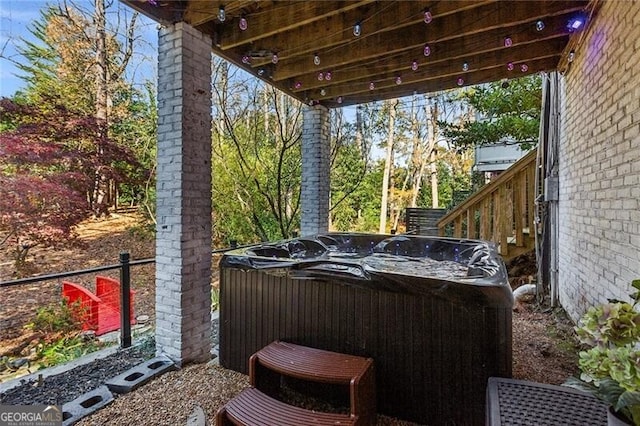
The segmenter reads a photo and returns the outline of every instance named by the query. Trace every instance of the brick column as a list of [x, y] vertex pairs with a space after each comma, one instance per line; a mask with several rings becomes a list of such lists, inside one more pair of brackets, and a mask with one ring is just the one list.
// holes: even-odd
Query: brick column
[[302, 171], [301, 194], [301, 236], [311, 235], [328, 231], [330, 176], [330, 139], [329, 112], [327, 108], [319, 105], [312, 107], [305, 107], [302, 140]]
[[211, 141], [211, 39], [183, 22], [163, 27], [159, 33], [158, 56], [158, 117], [156, 276], [156, 347], [158, 353], [164, 353], [179, 364], [207, 361], [210, 357], [211, 343]]

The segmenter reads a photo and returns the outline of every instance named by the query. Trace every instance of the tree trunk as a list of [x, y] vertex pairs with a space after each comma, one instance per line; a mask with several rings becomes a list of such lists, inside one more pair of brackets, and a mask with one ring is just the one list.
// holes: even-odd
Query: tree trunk
[[432, 208], [438, 208], [439, 205], [438, 182], [437, 176], [436, 147], [438, 137], [437, 126], [438, 116], [439, 114], [437, 100], [436, 98], [431, 98], [431, 101], [427, 108], [428, 138], [429, 142], [426, 155], [428, 155], [430, 159], [431, 182], [432, 204]]
[[389, 187], [390, 177], [392, 166], [394, 142], [394, 133], [396, 110], [398, 103], [398, 99], [393, 99], [388, 102], [389, 108], [389, 113], [388, 134], [386, 154], [385, 165], [383, 176], [380, 217], [379, 230], [381, 234], [386, 233], [387, 210]]
[[[106, 46], [106, 16], [104, 0], [95, 0], [95, 11], [94, 20], [96, 27], [96, 49], [95, 72], [95, 87], [96, 93], [95, 110], [95, 114], [100, 130], [98, 138], [102, 139], [107, 137], [108, 121], [108, 58]], [[105, 205], [107, 178], [97, 169], [94, 179], [93, 208], [95, 213], [99, 216], [102, 212], [102, 206]], [[103, 156], [103, 146], [99, 141], [98, 146], [98, 155]]]

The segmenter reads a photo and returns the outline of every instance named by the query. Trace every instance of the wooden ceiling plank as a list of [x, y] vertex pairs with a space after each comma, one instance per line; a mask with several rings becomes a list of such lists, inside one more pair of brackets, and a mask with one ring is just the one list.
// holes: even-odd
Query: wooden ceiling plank
[[263, 12], [254, 19], [249, 15], [250, 25], [247, 31], [237, 31], [235, 25], [222, 25], [220, 48], [225, 49], [231, 49], [246, 44], [250, 44], [262, 39], [270, 38], [282, 33], [288, 33], [299, 28], [303, 28], [315, 22], [324, 20], [352, 10], [361, 8], [375, 2], [375, 0], [362, 0], [358, 1], [345, 1], [333, 2], [327, 1], [287, 2], [290, 6], [285, 8], [283, 2], [278, 2], [272, 12]]
[[[435, 79], [398, 90], [397, 88], [370, 91], [365, 93], [359, 93], [342, 97], [342, 103], [338, 103], [336, 98], [321, 101], [320, 103], [330, 108], [335, 108], [396, 98], [400, 98], [413, 95], [437, 92], [450, 89], [459, 88], [455, 79], [448, 77], [444, 77]], [[500, 66], [493, 69], [483, 70], [473, 74], [469, 80], [465, 82], [465, 86], [499, 81], [502, 78], [496, 77], [502, 73]], [[556, 68], [560, 56], [555, 56], [536, 61], [530, 64], [528, 71], [519, 75], [521, 77], [544, 71], [549, 71]]]
[[[315, 23], [309, 27], [301, 28], [292, 33], [284, 33], [272, 38], [261, 40], [259, 45], [246, 46], [245, 51], [254, 48], [278, 51], [281, 60], [285, 62], [302, 58], [303, 62], [307, 62], [310, 55], [317, 52], [325, 56], [333, 54], [332, 50], [349, 48], [352, 44], [361, 43], [368, 38], [378, 35], [378, 39], [385, 39], [384, 34], [390, 33], [399, 35], [402, 40], [403, 29], [412, 26], [417, 26], [423, 34], [427, 25], [423, 21], [423, 12], [428, 2], [400, 1], [395, 9], [388, 9], [392, 2], [380, 2], [376, 4], [379, 9], [371, 11], [372, 16], [363, 22], [364, 34], [359, 38], [354, 38], [352, 30], [354, 23], [362, 19], [363, 13], [359, 10], [350, 11]], [[497, 0], [477, 0], [472, 2], [442, 2], [433, 7], [434, 19], [442, 20], [449, 16], [485, 5], [495, 4]], [[254, 62], [254, 66], [263, 66], [267, 60]]]
[[184, 21], [195, 27], [201, 26], [206, 23], [213, 21], [217, 22], [220, 5], [224, 7], [226, 13], [230, 20], [235, 16], [240, 16], [243, 10], [258, 7], [267, 7], [273, 4], [273, 2], [264, 0], [258, 3], [254, 0], [236, 0], [227, 2], [211, 0], [189, 0], [184, 17]]
[[[425, 37], [424, 24], [408, 27], [398, 32], [388, 32], [384, 34], [377, 34], [363, 39], [349, 45], [345, 48], [333, 51], [330, 55], [324, 55], [323, 68], [330, 69], [374, 58], [379, 58], [409, 50], [417, 50], [417, 55], [421, 52], [425, 43], [433, 44], [467, 35], [472, 35], [493, 29], [498, 29], [519, 24], [532, 23], [538, 19], [577, 10], [582, 3], [552, 2], [516, 2], [508, 4], [513, 7], [500, 6], [497, 10], [498, 5], [488, 5], [440, 20], [435, 20], [429, 25], [431, 37]], [[305, 58], [289, 61], [285, 59], [279, 62], [273, 77], [275, 81], [293, 78], [303, 74], [310, 68], [309, 61]]]
[[162, 24], [169, 24], [177, 22], [183, 19], [184, 11], [186, 5], [184, 1], [173, 1], [169, 2], [161, 0], [160, 5], [156, 6], [146, 0], [119, 0], [123, 3], [153, 20]]
[[[442, 62], [432, 66], [423, 68], [417, 72], [403, 75], [402, 85], [411, 85], [443, 76], [449, 76], [454, 79], [461, 77], [465, 79], [469, 75], [482, 70], [502, 67], [505, 75], [512, 77], [519, 77], [522, 72], [519, 68], [520, 64], [527, 64], [549, 57], [560, 56], [563, 46], [567, 41], [567, 37], [555, 39], [552, 43], [552, 50], [546, 41], [516, 47], [506, 51], [505, 49], [487, 54], [478, 54], [470, 57], [470, 70], [464, 73], [458, 63]], [[377, 88], [393, 87], [397, 86], [394, 74], [377, 74], [378, 80], [364, 78], [337, 85], [324, 87], [326, 94], [321, 97], [319, 88], [306, 90], [294, 90], [294, 92], [305, 92], [306, 96], [318, 99], [340, 96], [347, 92], [353, 92], [357, 87], [362, 91], [367, 91], [369, 85], [373, 80]], [[506, 68], [510, 61], [514, 66], [514, 70], [508, 72]]]
[[[434, 54], [427, 58], [422, 55], [416, 55], [411, 52], [404, 52], [400, 55], [386, 58], [381, 60], [377, 58], [352, 66], [332, 69], [332, 82], [319, 81], [317, 77], [318, 72], [309, 73], [297, 78], [303, 88], [308, 89], [319, 88], [365, 78], [375, 80], [374, 74], [385, 74], [385, 78], [389, 78], [389, 74], [403, 75], [413, 73], [411, 66], [412, 61], [416, 60], [419, 70], [423, 69], [445, 61], [457, 61], [461, 64], [465, 59], [472, 64], [469, 58], [473, 55], [484, 54], [506, 49], [502, 43], [503, 29], [494, 29], [482, 34], [469, 36], [434, 44]], [[516, 25], [508, 29], [512, 35], [514, 49], [521, 45], [542, 42], [553, 44], [554, 48], [561, 51], [564, 47], [557, 44], [553, 39], [560, 38], [564, 39], [570, 32], [566, 27], [566, 15], [562, 15], [547, 20], [545, 29], [539, 32], [531, 29], [529, 23]]]
[[[257, 27], [253, 28], [251, 33], [236, 31], [234, 27], [224, 27], [222, 34], [220, 47], [224, 49], [237, 48], [243, 45], [250, 45], [262, 40], [269, 40], [270, 47], [277, 46], [288, 46], [294, 43], [301, 46], [314, 46], [309, 49], [334, 46], [336, 42], [329, 39], [325, 42], [322, 38], [334, 33], [346, 33], [351, 39], [353, 25], [360, 20], [370, 34], [401, 28], [423, 21], [423, 10], [433, 2], [427, 1], [374, 1], [357, 1], [324, 2], [310, 1], [304, 3], [309, 10], [301, 16], [281, 13], [274, 12], [273, 16], [261, 16]], [[462, 2], [437, 2], [431, 9], [436, 17], [442, 17], [484, 4], [495, 3], [496, 0], [475, 0]], [[344, 36], [339, 38], [338, 44], [344, 40]]]

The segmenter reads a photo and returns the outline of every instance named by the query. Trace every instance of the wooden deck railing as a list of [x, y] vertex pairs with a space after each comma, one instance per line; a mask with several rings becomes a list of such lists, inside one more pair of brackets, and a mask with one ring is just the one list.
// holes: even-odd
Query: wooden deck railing
[[458, 238], [467, 238], [487, 240], [495, 242], [504, 259], [509, 259], [534, 248], [535, 242], [535, 208], [536, 188], [535, 184], [536, 162], [536, 150], [526, 155], [490, 183], [486, 185], [442, 218], [438, 223], [439, 235], [444, 236], [450, 236]]

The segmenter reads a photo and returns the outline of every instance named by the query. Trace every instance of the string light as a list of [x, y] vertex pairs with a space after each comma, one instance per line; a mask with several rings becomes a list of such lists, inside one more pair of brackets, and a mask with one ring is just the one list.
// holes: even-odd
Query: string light
[[340, 95], [337, 99], [338, 104], [342, 104], [343, 100], [343, 97], [341, 96]]
[[279, 58], [277, 54], [278, 53], [274, 53], [272, 56], [272, 62], [273, 64], [277, 64], [279, 60]]
[[266, 71], [262, 68], [258, 69], [258, 72], [257, 72], [259, 76], [263, 76], [265, 72]]
[[569, 53], [568, 58], [568, 62], [570, 63], [574, 61], [575, 57], [575, 51], [573, 50], [572, 49]]
[[522, 72], [527, 72], [528, 70], [529, 69], [527, 64], [522, 64], [520, 68]]
[[511, 37], [505, 37], [504, 40], [504, 46], [507, 47], [511, 47], [513, 43]]
[[218, 15], [218, 19], [220, 22], [224, 22], [226, 19], [226, 14], [224, 6], [220, 6], [219, 8]]
[[424, 56], [429, 57], [431, 53], [431, 49], [429, 45], [427, 44], [425, 44], [423, 51]]
[[464, 62], [462, 66], [462, 70], [465, 72], [467, 72], [469, 69], [469, 64], [466, 62]]
[[296, 81], [294, 85], [295, 90], [296, 89], [300, 89], [302, 87], [302, 83], [300, 81]]
[[242, 58], [242, 63], [246, 64], [250, 64], [250, 57], [248, 55], [244, 55]]
[[433, 17], [429, 9], [425, 9], [424, 14], [424, 22], [427, 24], [431, 23], [433, 18]]
[[316, 52], [314, 55], [313, 61], [316, 66], [320, 65], [320, 58]]
[[402, 84], [402, 80], [401, 76], [397, 76], [395, 80], [396, 85], [398, 85]]
[[369, 90], [373, 90], [375, 89], [375, 85], [374, 82], [370, 82], [369, 86]]
[[464, 85], [464, 79], [461, 77], [460, 76], [457, 80], [457, 85], [460, 86]]
[[413, 71], [417, 71], [418, 69], [418, 63], [415, 59], [413, 62], [412, 60], [411, 68]]
[[325, 96], [326, 95], [326, 91], [323, 87], [320, 91], [321, 96]]
[[539, 32], [543, 30], [544, 30], [545, 26], [544, 22], [542, 20], [538, 20], [536, 23], [536, 30]]
[[325, 77], [323, 73], [324, 72], [319, 72], [317, 76], [317, 79], [320, 81], [324, 80], [324, 76]]
[[512, 71], [514, 68], [514, 64], [512, 62], [508, 62], [507, 65], [507, 69], [508, 71]]
[[353, 32], [354, 36], [359, 37], [361, 34], [361, 30], [362, 30], [360, 21], [359, 23], [358, 21], [354, 26], [353, 28]]
[[240, 18], [239, 23], [239, 28], [241, 31], [245, 31], [248, 27], [248, 23], [247, 20], [244, 16]]
[[332, 75], [331, 71], [327, 71], [325, 74], [325, 80], [330, 81], [332, 79]]
[[585, 19], [581, 16], [576, 16], [568, 21], [567, 26], [567, 28], [571, 31], [575, 31], [581, 28], [585, 22]]

